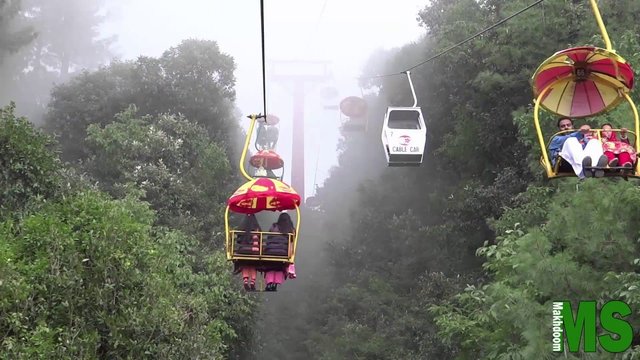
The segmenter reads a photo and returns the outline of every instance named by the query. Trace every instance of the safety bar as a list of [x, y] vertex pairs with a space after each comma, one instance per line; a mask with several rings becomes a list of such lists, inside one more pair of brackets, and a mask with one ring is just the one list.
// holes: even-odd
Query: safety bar
[[[236, 241], [239, 235], [243, 235], [247, 232], [243, 230], [230, 230], [227, 240], [229, 242], [227, 245], [229, 249], [233, 249], [232, 258], [237, 258], [261, 260], [281, 261], [290, 259], [292, 254], [293, 238], [293, 234], [289, 233], [254, 231], [249, 233], [258, 236], [258, 244], [256, 245], [257, 249], [253, 250], [249, 253], [238, 252]], [[278, 235], [287, 237], [287, 255], [281, 255], [265, 254], [264, 249], [266, 245], [264, 240], [264, 236], [268, 236], [271, 235]], [[247, 244], [247, 246], [254, 247], [253, 244]]]

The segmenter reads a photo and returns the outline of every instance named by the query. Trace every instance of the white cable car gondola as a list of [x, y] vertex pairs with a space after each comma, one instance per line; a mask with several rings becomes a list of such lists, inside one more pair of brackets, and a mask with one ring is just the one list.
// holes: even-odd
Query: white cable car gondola
[[412, 107], [388, 107], [385, 117], [381, 137], [385, 152], [388, 166], [420, 166], [423, 160], [423, 154], [425, 150], [426, 136], [426, 127], [420, 107], [417, 107], [417, 100], [415, 92], [410, 76], [410, 71], [406, 72], [414, 99], [414, 103]]

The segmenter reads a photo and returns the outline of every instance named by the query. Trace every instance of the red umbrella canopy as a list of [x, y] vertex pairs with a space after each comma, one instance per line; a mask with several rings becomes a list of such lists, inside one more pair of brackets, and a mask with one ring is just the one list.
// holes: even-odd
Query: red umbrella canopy
[[231, 211], [248, 214], [255, 213], [266, 210], [273, 211], [280, 211], [294, 209], [300, 206], [301, 198], [299, 194], [292, 188], [288, 185], [278, 180], [267, 178], [258, 178], [244, 184], [228, 199], [227, 203]]
[[566, 49], [556, 53], [540, 65], [533, 77], [533, 91], [536, 98], [543, 91], [550, 86], [549, 91], [542, 97], [540, 105], [547, 110], [558, 115], [577, 118], [592, 116], [611, 109], [624, 99], [621, 93], [630, 91], [633, 87], [633, 71], [631, 67], [622, 57], [608, 50], [590, 46]]
[[365, 100], [359, 97], [353, 96], [349, 96], [341, 101], [339, 105], [341, 111], [345, 116], [352, 117], [362, 117], [366, 115], [367, 109], [367, 104]]
[[284, 161], [275, 151], [271, 150], [261, 150], [250, 158], [250, 163], [253, 167], [258, 168], [262, 167], [268, 170], [272, 170], [282, 168], [284, 165]]

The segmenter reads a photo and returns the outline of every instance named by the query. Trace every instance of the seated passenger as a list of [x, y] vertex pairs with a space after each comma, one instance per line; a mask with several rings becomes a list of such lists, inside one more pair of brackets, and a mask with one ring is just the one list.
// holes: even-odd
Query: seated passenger
[[260, 226], [254, 214], [247, 214], [243, 221], [243, 223], [240, 228], [242, 232], [236, 233], [236, 253], [245, 254], [252, 254], [259, 255], [259, 235], [251, 232], [260, 232]]
[[[272, 225], [269, 231], [282, 233], [284, 235], [274, 235], [272, 239], [266, 241], [274, 241], [267, 245], [267, 249], [265, 249], [265, 254], [269, 252], [273, 253], [277, 251], [279, 255], [288, 255], [289, 239], [289, 234], [295, 234], [295, 230], [290, 216], [286, 213], [282, 213], [279, 217], [277, 222]], [[265, 281], [267, 284], [265, 288], [266, 291], [277, 291], [277, 284], [282, 284], [287, 275], [291, 278], [295, 278], [295, 273], [291, 274], [291, 269], [295, 269], [291, 265], [285, 266], [280, 270], [270, 270], [265, 273]], [[283, 238], [285, 242], [283, 243]]]
[[622, 166], [623, 167], [631, 168], [636, 161], [636, 150], [630, 144], [627, 134], [627, 128], [622, 128], [621, 130], [620, 139], [617, 138], [617, 134], [611, 130], [612, 128], [611, 124], [605, 123], [600, 127], [603, 129], [602, 136], [604, 154], [608, 159], [608, 163], [610, 167]]
[[[259, 235], [251, 232], [260, 232], [261, 230], [260, 226], [254, 214], [247, 214], [243, 221], [241, 228], [244, 232], [239, 235], [236, 241], [238, 246], [237, 251], [238, 253], [259, 254]], [[245, 290], [250, 291], [255, 291], [255, 283], [257, 275], [257, 271], [255, 266], [247, 265], [240, 265], [236, 271], [237, 272], [242, 272]]]
[[[562, 157], [572, 168], [576, 175], [582, 179], [594, 175], [598, 177], [604, 176], [604, 170], [600, 169], [583, 171], [583, 168], [598, 167], [604, 167], [607, 163], [607, 158], [603, 153], [602, 146], [600, 142], [592, 136], [589, 125], [582, 125], [579, 131], [573, 132], [566, 135], [560, 135], [553, 138], [549, 145], [549, 150], [552, 163], [555, 167], [555, 162], [558, 156]], [[573, 130], [573, 121], [567, 117], [559, 118], [558, 124], [559, 130]]]
[[[575, 132], [567, 133], [554, 137], [551, 141], [549, 145], [549, 150], [550, 160], [553, 167], [555, 167], [557, 161], [561, 150], [563, 145], [567, 138], [572, 137], [577, 137], [581, 133], [573, 131]], [[573, 130], [573, 121], [569, 118], [560, 118], [557, 123], [557, 125], [560, 131]], [[560, 172], [567, 172], [572, 171], [571, 166], [566, 162], [562, 162], [560, 168]]]
[[[263, 244], [264, 247], [263, 252], [264, 255], [271, 255], [288, 256], [288, 253], [290, 236], [286, 234], [271, 234], [266, 237]], [[280, 232], [274, 224], [269, 231], [272, 232]]]

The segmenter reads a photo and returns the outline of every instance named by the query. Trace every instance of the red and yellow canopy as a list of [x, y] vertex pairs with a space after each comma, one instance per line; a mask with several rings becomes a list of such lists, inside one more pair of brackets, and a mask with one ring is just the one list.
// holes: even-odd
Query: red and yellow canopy
[[257, 178], [242, 185], [227, 201], [230, 211], [248, 214], [255, 213], [266, 210], [273, 211], [281, 211], [293, 209], [300, 206], [301, 198], [293, 188], [283, 182], [269, 178]]
[[633, 87], [633, 70], [623, 58], [611, 51], [591, 46], [566, 49], [556, 53], [540, 65], [533, 77], [533, 92], [536, 97], [550, 85], [550, 88], [542, 98], [540, 105], [547, 110], [558, 115], [576, 118], [592, 116], [611, 109], [624, 99], [622, 93], [630, 91]]

